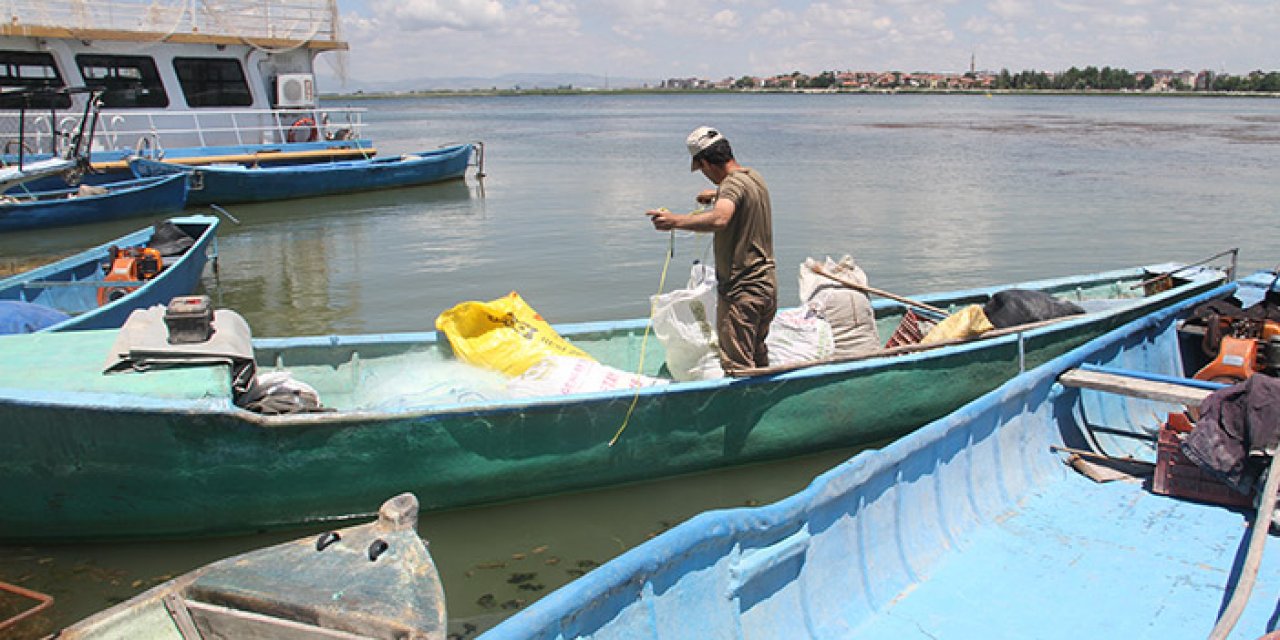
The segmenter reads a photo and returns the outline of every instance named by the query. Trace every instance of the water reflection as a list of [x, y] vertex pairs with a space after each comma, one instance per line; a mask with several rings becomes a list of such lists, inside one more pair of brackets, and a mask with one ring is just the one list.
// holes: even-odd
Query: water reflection
[[218, 270], [204, 283], [219, 305], [241, 311], [257, 335], [299, 335], [366, 331], [365, 318], [404, 312], [398, 303], [405, 284], [424, 273], [454, 269], [476, 253], [485, 210], [472, 197], [472, 187], [462, 180], [435, 185], [345, 196], [240, 206], [232, 212], [242, 225], [228, 225], [220, 236]]
[[[462, 633], [467, 624], [485, 630], [567, 582], [703, 510], [771, 502], [806, 486], [814, 476], [848, 458], [856, 450], [839, 450], [778, 463], [754, 465], [715, 473], [693, 475], [625, 487], [509, 504], [421, 515], [419, 528], [440, 571], [448, 605], [451, 633]], [[198, 566], [253, 549], [320, 533], [328, 528], [316, 527], [246, 536], [200, 540], [86, 544], [58, 547], [0, 546], [0, 578], [55, 596], [54, 608], [10, 638], [38, 638]]]

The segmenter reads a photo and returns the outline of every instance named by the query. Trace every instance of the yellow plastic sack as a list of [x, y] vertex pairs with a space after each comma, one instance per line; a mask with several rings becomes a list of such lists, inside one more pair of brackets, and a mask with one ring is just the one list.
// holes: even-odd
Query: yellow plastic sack
[[514, 291], [504, 297], [488, 302], [473, 301], [461, 303], [437, 316], [435, 325], [448, 339], [458, 359], [512, 376], [520, 375], [545, 357], [554, 355], [575, 357], [593, 360], [589, 355], [567, 342], [532, 308]]
[[995, 328], [985, 315], [981, 306], [977, 305], [970, 305], [940, 322], [921, 340], [920, 344], [930, 344], [952, 340], [973, 338]]

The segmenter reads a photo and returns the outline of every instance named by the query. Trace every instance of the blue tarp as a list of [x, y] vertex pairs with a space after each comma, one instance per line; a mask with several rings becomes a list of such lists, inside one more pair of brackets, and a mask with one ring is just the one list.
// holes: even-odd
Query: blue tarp
[[0, 334], [11, 334], [32, 333], [67, 320], [71, 317], [63, 312], [41, 305], [17, 301], [0, 300]]

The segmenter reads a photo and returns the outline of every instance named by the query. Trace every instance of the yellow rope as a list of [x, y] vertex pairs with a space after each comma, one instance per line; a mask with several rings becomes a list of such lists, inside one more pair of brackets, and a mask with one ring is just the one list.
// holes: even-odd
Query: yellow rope
[[[637, 404], [642, 387], [638, 386], [621, 425], [607, 446], [612, 447], [617, 441], [628, 425], [631, 416]], [[670, 233], [669, 246], [662, 270], [657, 295], [661, 295], [664, 290], [668, 268], [674, 255], [675, 230], [673, 228]], [[649, 318], [646, 324], [642, 340], [639, 362], [637, 371], [637, 375], [643, 375], [645, 358], [647, 350], [647, 342], [652, 324], [652, 301]]]

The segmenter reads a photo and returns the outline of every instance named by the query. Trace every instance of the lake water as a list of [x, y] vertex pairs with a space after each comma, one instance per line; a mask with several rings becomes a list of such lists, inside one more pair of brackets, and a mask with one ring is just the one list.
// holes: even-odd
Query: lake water
[[[903, 294], [1052, 277], [1165, 261], [1192, 261], [1238, 246], [1243, 269], [1273, 268], [1280, 260], [1271, 247], [1280, 200], [1280, 100], [1117, 96], [733, 95], [694, 94], [428, 98], [362, 101], [371, 137], [384, 157], [463, 141], [484, 141], [486, 178], [420, 188], [230, 208], [241, 224], [223, 224], [217, 269], [203, 283], [218, 304], [241, 311], [257, 336], [429, 330], [440, 312], [461, 301], [493, 299], [515, 289], [552, 323], [645, 316], [666, 256], [668, 235], [653, 231], [643, 213], [648, 208], [688, 209], [706, 180], [689, 172], [683, 136], [698, 125], [713, 125], [728, 135], [741, 162], [762, 171], [772, 191], [782, 304], [798, 303], [796, 273], [804, 257], [852, 254], [878, 288]], [[832, 454], [620, 489], [423, 517], [422, 529], [443, 572], [454, 633], [465, 633], [464, 623], [486, 626], [574, 576], [702, 509], [770, 501], [794, 491], [851, 452]], [[54, 594], [58, 602], [46, 632], [211, 559], [292, 537], [287, 533], [199, 542], [0, 548], [0, 578]], [[110, 239], [140, 225], [130, 222], [0, 236], [0, 261], [38, 259]], [[678, 234], [667, 289], [682, 286], [692, 260], [709, 257], [706, 237]], [[542, 590], [521, 589], [506, 580], [514, 572], [538, 572]]]

